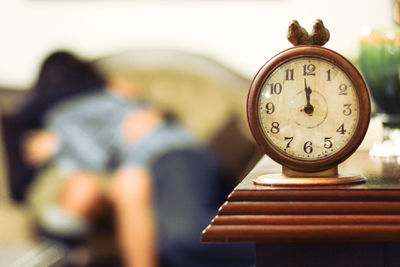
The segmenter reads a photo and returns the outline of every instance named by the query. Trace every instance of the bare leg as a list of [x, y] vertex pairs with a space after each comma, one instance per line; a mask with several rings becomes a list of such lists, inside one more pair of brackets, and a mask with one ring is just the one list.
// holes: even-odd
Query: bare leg
[[152, 204], [152, 183], [151, 178], [148, 172], [142, 169], [126, 168], [120, 170], [115, 173], [110, 190], [110, 197], [115, 209], [117, 221], [117, 231], [123, 259], [126, 266], [133, 267], [157, 267], [156, 238], [155, 227]]
[[67, 213], [78, 216], [83, 217], [90, 220], [96, 212], [102, 203], [103, 197], [101, 188], [98, 177], [92, 173], [86, 172], [82, 172], [76, 174], [68, 181], [63, 190], [61, 197], [61, 206]]

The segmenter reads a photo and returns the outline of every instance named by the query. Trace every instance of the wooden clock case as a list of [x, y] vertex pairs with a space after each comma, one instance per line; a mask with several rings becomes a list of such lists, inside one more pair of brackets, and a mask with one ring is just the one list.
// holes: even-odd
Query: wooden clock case
[[[249, 126], [256, 141], [263, 151], [275, 161], [292, 170], [304, 172], [314, 172], [326, 170], [334, 167], [346, 159], [357, 149], [364, 137], [368, 128], [370, 117], [370, 99], [367, 87], [359, 71], [345, 58], [332, 50], [315, 45], [300, 45], [288, 49], [276, 55], [263, 66], [254, 78], [251, 84], [248, 96], [247, 111]], [[262, 128], [258, 119], [258, 102], [260, 94], [265, 82], [269, 75], [283, 64], [291, 60], [305, 57], [326, 60], [340, 69], [348, 76], [358, 96], [359, 103], [359, 120], [355, 132], [347, 144], [340, 150], [336, 153], [326, 158], [313, 160], [303, 160], [292, 157], [283, 153], [274, 147], [268, 140], [263, 133]]]

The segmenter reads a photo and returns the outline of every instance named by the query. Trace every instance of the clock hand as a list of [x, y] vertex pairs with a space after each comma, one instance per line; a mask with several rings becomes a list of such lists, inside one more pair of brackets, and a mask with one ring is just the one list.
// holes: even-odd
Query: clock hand
[[307, 104], [307, 106], [310, 106], [310, 95], [312, 92], [311, 88], [308, 86], [307, 85], [306, 79], [304, 78], [305, 85], [305, 89]]
[[310, 95], [312, 92], [311, 88], [308, 86], [307, 85], [306, 79], [304, 77], [305, 87], [305, 91], [307, 104], [304, 108], [304, 110], [307, 114], [311, 116], [314, 110], [313, 106], [310, 103]]

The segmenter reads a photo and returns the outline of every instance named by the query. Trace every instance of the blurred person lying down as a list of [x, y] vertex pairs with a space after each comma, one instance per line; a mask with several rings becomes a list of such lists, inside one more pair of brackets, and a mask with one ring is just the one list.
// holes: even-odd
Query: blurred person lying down
[[[158, 254], [167, 255], [172, 266], [197, 266], [189, 257], [196, 258], [198, 266], [242, 266], [251, 261], [248, 247], [229, 249], [229, 246], [214, 248], [215, 258], [210, 255], [210, 247], [200, 245], [199, 240], [202, 228], [206, 226], [217, 209], [218, 188], [217, 181], [222, 172], [212, 151], [198, 143], [192, 135], [175, 121], [167, 119], [163, 114], [141, 98], [139, 89], [119, 76], [113, 76], [103, 89], [70, 97], [49, 109], [44, 116], [44, 129], [29, 134], [24, 144], [24, 160], [33, 166], [45, 166], [30, 191], [29, 198], [36, 212], [39, 223], [44, 230], [57, 235], [75, 237], [84, 236], [105, 200], [113, 205], [116, 216], [116, 228], [123, 262], [127, 266], [140, 266], [149, 267], [158, 265]], [[204, 258], [207, 252], [209, 259]], [[44, 186], [47, 182], [50, 186]]]
[[[119, 226], [118, 231], [121, 247], [127, 266], [155, 266], [155, 234], [152, 208], [152, 182], [149, 170], [152, 163], [159, 156], [170, 150], [188, 148], [197, 144], [189, 133], [175, 123], [165, 121], [160, 112], [153, 109], [147, 104], [123, 94], [111, 86], [99, 92], [83, 94], [62, 102], [51, 109], [46, 116], [45, 130], [36, 133], [26, 140], [25, 160], [33, 165], [41, 165], [50, 160], [49, 166], [44, 170], [63, 182], [62, 191], [53, 193], [54, 199], [48, 199], [49, 203], [36, 205], [40, 222], [47, 231], [64, 231], [67, 236], [85, 232], [97, 208], [105, 197], [114, 205]], [[39, 195], [33, 191], [31, 196]]]

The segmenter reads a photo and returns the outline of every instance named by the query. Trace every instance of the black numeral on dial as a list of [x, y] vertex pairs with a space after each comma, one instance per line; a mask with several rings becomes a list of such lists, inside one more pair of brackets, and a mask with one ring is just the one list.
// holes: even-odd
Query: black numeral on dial
[[274, 113], [275, 109], [275, 107], [273, 103], [272, 102], [268, 102], [266, 105], [266, 112], [267, 114], [271, 114]]
[[346, 131], [344, 127], [344, 123], [340, 125], [339, 128], [335, 131], [341, 134], [345, 134]]
[[347, 85], [343, 84], [342, 83], [339, 87], [339, 95], [347, 95]]
[[315, 76], [315, 72], [316, 68], [315, 65], [311, 64], [307, 64], [309, 65], [303, 65], [303, 76]]
[[286, 72], [286, 80], [294, 80], [294, 69], [288, 69], [284, 72]]
[[289, 148], [291, 143], [292, 142], [294, 137], [285, 137], [285, 140], [288, 141], [287, 146], [286, 144], [286, 148]]
[[282, 91], [282, 85], [280, 83], [276, 83], [274, 84], [270, 84], [270, 93], [273, 94], [277, 94], [279, 95]]
[[343, 107], [343, 114], [346, 116], [348, 116], [352, 114], [351, 104], [344, 104]]
[[279, 133], [280, 129], [279, 128], [279, 123], [277, 122], [272, 122], [272, 126], [270, 130], [273, 134], [275, 134]]
[[307, 141], [304, 145], [303, 148], [304, 152], [308, 154], [311, 154], [313, 152], [312, 143], [311, 141]]
[[324, 148], [328, 149], [332, 148], [333, 144], [331, 140], [329, 140], [333, 137], [325, 137], [324, 142], [325, 142], [324, 144]]

